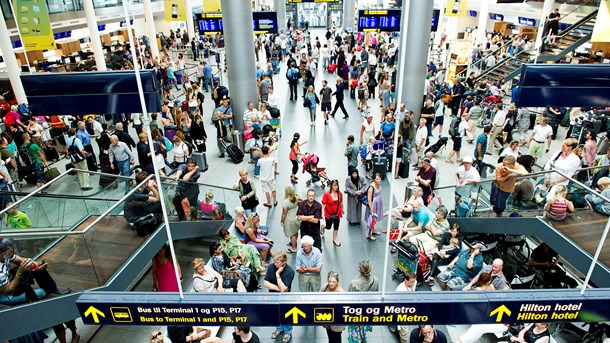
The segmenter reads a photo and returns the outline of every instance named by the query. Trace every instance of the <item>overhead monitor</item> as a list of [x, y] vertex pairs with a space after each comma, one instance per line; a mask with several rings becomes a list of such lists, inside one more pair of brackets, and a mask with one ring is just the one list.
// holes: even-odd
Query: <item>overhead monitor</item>
[[71, 31], [66, 31], [62, 32], [54, 33], [54, 39], [56, 40], [66, 38], [70, 38], [72, 33]]
[[[263, 11], [261, 12], [253, 12], [253, 32], [257, 34], [278, 33], [278, 27], [277, 12]], [[224, 30], [222, 17], [222, 13], [218, 12], [212, 12], [208, 13], [201, 13], [197, 15], [197, 26], [200, 32], [204, 34], [218, 34], [223, 33]]]
[[255, 34], [259, 34], [278, 33], [278, 27], [277, 12], [265, 11], [259, 12], [253, 12], [253, 29]]
[[471, 10], [469, 10], [469, 16], [472, 17], [477, 17], [477, 11]]
[[[120, 27], [127, 27], [127, 21], [121, 21], [120, 23]], [[130, 25], [133, 25], [133, 19], [130, 20]]]
[[518, 17], [518, 22], [520, 25], [531, 26], [536, 26], [536, 21], [534, 18]]
[[438, 28], [439, 19], [440, 15], [440, 10], [438, 9], [434, 9], [433, 12], [431, 30], [432, 32], [436, 32]]
[[504, 19], [504, 15], [495, 13], [489, 13], [489, 18], [492, 20], [503, 21]]
[[98, 25], [98, 31], [102, 32], [103, 31], [106, 29], [106, 24], [101, 24], [103, 25]]
[[363, 32], [393, 32], [400, 31], [401, 10], [397, 9], [390, 9], [386, 10], [359, 10], [358, 31]]
[[207, 34], [219, 34], [223, 32], [222, 17], [222, 13], [218, 12], [212, 12], [210, 13], [202, 13], [198, 14], [198, 26], [200, 33]]

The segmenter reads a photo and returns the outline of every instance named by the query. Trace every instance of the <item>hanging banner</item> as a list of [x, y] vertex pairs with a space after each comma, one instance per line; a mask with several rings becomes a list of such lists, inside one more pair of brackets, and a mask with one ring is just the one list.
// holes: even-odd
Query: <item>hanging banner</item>
[[186, 0], [165, 0], [164, 3], [166, 21], [187, 21], [186, 14]]
[[447, 0], [446, 6], [445, 9], [445, 16], [449, 17], [450, 16], [456, 17], [459, 16], [465, 16], [467, 13], [467, 0]]
[[13, 4], [19, 31], [23, 40], [23, 46], [25, 50], [47, 50], [56, 49], [56, 46], [50, 22], [49, 14], [46, 1], [34, 0], [14, 0]]
[[593, 42], [610, 42], [610, 0], [602, 0], [599, 9], [591, 40]]
[[203, 0], [202, 2], [203, 8], [203, 12], [221, 12], [221, 4], [220, 0]]

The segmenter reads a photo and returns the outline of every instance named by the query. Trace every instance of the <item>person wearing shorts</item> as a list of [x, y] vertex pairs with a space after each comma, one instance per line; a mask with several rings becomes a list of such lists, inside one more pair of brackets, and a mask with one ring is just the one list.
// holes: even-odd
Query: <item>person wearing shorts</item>
[[332, 89], [327, 85], [327, 81], [323, 79], [322, 84], [322, 88], [320, 91], [321, 105], [321, 109], [324, 117], [325, 123], [326, 126], [328, 123], [328, 116], [332, 109], [332, 105], [331, 101], [332, 97]]
[[270, 198], [272, 193], [274, 202], [272, 206], [277, 206], [278, 203], [276, 194], [275, 173], [275, 159], [269, 155], [269, 146], [266, 145], [261, 148], [262, 156], [258, 162], [260, 170], [260, 177], [262, 188], [265, 193], [266, 197], [266, 201], [263, 205], [267, 207], [271, 207]]

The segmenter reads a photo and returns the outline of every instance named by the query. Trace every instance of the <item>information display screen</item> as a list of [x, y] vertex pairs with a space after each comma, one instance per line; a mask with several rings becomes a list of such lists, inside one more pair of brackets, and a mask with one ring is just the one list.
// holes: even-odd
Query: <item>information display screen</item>
[[490, 19], [499, 21], [503, 21], [504, 19], [504, 15], [501, 14], [491, 13], [490, 12], [489, 17]]
[[[263, 11], [265, 12], [253, 12], [253, 22], [252, 26], [255, 34], [278, 33], [278, 29], [277, 12]], [[218, 12], [214, 12], [212, 13], [204, 13], [198, 14], [197, 21], [197, 26], [200, 32], [204, 34], [216, 34], [223, 33], [224, 29], [223, 26], [222, 13]]]
[[54, 39], [56, 40], [66, 38], [70, 38], [72, 35], [72, 31], [64, 31], [66, 32], [62, 32], [54, 33]]
[[432, 20], [431, 29], [432, 32], [436, 32], [438, 30], [438, 26], [440, 14], [440, 10], [438, 9], [434, 9], [433, 12]]
[[363, 32], [393, 32], [400, 31], [401, 10], [391, 9], [393, 10], [360, 10], [359, 12], [358, 31]]
[[536, 26], [536, 20], [532, 18], [520, 17], [518, 17], [518, 21], [520, 25], [532, 26]]

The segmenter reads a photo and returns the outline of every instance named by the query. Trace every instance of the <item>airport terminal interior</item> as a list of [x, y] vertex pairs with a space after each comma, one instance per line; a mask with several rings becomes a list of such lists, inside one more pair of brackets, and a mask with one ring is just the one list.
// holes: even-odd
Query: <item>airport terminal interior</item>
[[[0, 342], [501, 342], [609, 342], [610, 252], [605, 245], [610, 224], [610, 103], [608, 99], [610, 51], [610, 3], [605, 0], [315, 0], [140, 0], [0, 1], [0, 206]], [[356, 316], [334, 314], [352, 323], [307, 324], [287, 325], [238, 326], [238, 322], [144, 326], [144, 315], [128, 324], [117, 314], [96, 315], [77, 306], [78, 299], [95, 299], [96, 291], [111, 292], [99, 297], [99, 303], [129, 306], [115, 299], [129, 292], [141, 303], [162, 303], [162, 291], [179, 307], [181, 293], [203, 305], [225, 310], [222, 304], [240, 302], [254, 323], [272, 323], [284, 314], [263, 312], [261, 304], [279, 299], [268, 293], [280, 292], [304, 309], [317, 304], [351, 305], [365, 300], [378, 304], [400, 292], [417, 291], [397, 298], [428, 314], [431, 320], [378, 323], [357, 322]], [[477, 302], [490, 304], [491, 299], [512, 299], [514, 306], [490, 322], [496, 312], [473, 311]], [[554, 300], [583, 304], [561, 310], [539, 307]]]

